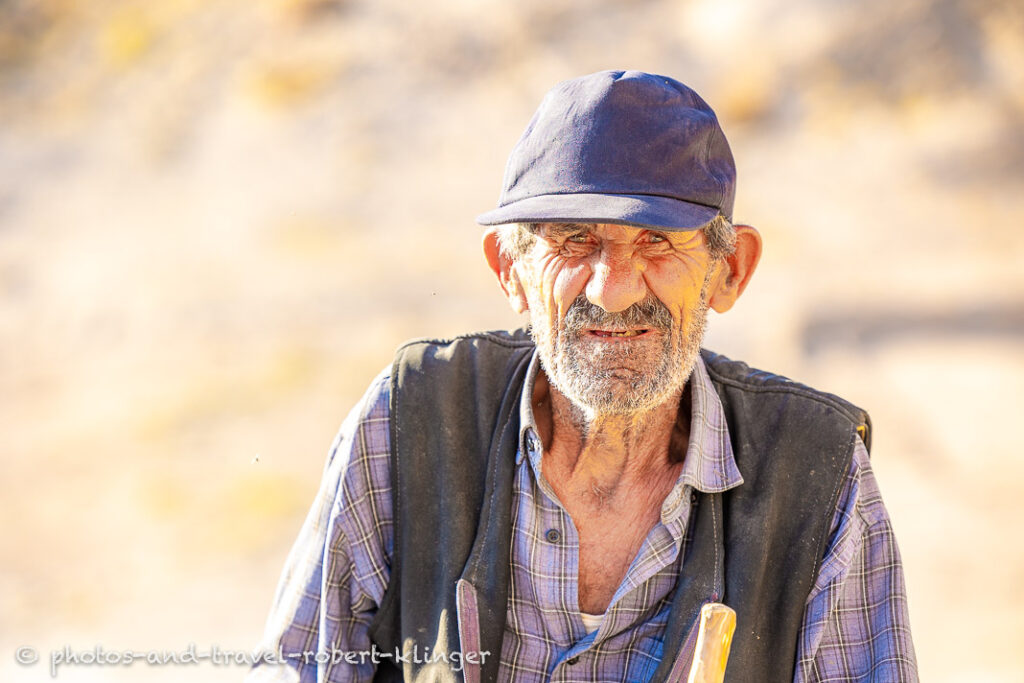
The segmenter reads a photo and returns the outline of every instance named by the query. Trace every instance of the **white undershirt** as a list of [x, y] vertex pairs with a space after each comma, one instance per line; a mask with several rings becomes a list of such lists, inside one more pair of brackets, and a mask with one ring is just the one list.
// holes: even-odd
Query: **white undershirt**
[[588, 633], [598, 630], [602, 623], [606, 613], [596, 614], [589, 614], [581, 611], [581, 617], [587, 632]]

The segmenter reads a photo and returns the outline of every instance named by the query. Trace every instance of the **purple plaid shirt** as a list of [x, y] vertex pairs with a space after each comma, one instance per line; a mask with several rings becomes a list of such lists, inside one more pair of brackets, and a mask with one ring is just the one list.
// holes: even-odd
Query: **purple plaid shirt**
[[[574, 525], [541, 472], [542, 453], [528, 390], [521, 401], [521, 431], [514, 491], [511, 582], [499, 674], [501, 681], [648, 681], [663, 655], [662, 640], [681, 556], [685, 554], [693, 491], [721, 492], [744, 483], [734, 460], [722, 407], [701, 360], [691, 376], [691, 436], [680, 477], [663, 504], [659, 523], [651, 530], [613, 598], [599, 629], [588, 633], [577, 605], [579, 540]], [[387, 588], [393, 541], [390, 479], [389, 376], [382, 372], [347, 418], [331, 449], [321, 488], [284, 569], [262, 645], [270, 652], [284, 653], [287, 666], [257, 666], [247, 681], [331, 682], [372, 680], [375, 666], [369, 661], [343, 661], [329, 653], [371, 651], [368, 626]], [[902, 569], [894, 535], [863, 445], [858, 442], [834, 518], [831, 537], [819, 574], [808, 598], [796, 655], [795, 681], [917, 681], [916, 663], [909, 627]], [[540, 366], [535, 356], [526, 380], [529, 387]]]

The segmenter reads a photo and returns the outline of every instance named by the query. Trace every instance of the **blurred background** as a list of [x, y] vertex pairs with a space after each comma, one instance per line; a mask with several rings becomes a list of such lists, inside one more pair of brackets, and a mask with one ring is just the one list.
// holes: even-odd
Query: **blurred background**
[[[0, 6], [0, 667], [2, 681], [47, 681], [50, 650], [249, 649], [257, 643], [282, 564], [315, 492], [328, 446], [349, 408], [403, 339], [517, 325], [481, 260], [475, 216], [496, 202], [506, 156], [546, 90], [559, 80], [606, 68], [635, 68], [669, 74], [697, 88], [719, 113], [740, 168], [736, 217], [761, 229], [766, 250], [751, 287], [733, 311], [711, 320], [708, 347], [839, 394], [871, 410], [875, 423], [873, 459], [903, 549], [920, 671], [927, 681], [1024, 681], [1024, 470], [1017, 438], [1024, 384], [1024, 11], [1019, 0], [595, 0], [474, 0], [184, 0], [142, 1], [2, 0]], [[58, 678], [70, 681], [235, 681], [245, 674], [240, 666], [146, 667], [63, 667]], [[37, 647], [42, 663], [18, 667], [15, 649]]]

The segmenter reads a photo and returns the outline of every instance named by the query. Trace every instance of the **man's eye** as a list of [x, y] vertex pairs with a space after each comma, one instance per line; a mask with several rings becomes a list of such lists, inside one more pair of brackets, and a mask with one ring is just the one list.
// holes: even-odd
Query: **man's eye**
[[657, 233], [650, 233], [648, 236], [648, 241], [651, 243], [658, 243], [667, 241], [667, 237], [661, 234]]
[[567, 241], [575, 243], [585, 243], [588, 238], [588, 233], [578, 233], [571, 235], [567, 238]]

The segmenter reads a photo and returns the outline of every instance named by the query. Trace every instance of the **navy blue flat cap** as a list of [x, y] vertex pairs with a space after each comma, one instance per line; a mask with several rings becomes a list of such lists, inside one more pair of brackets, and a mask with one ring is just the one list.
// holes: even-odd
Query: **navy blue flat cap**
[[720, 213], [732, 221], [736, 173], [732, 154], [714, 112], [692, 89], [671, 78], [635, 71], [604, 71], [557, 84], [546, 96], [509, 157], [498, 208], [476, 217], [481, 225], [535, 222], [567, 222], [610, 223], [679, 231], [698, 229]]

